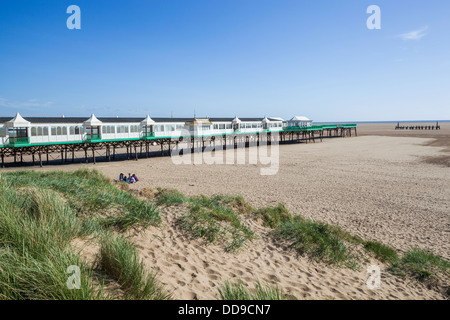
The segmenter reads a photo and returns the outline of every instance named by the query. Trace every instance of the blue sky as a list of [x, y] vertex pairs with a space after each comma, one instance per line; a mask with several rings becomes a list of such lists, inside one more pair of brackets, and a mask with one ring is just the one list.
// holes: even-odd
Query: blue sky
[[[317, 121], [398, 120], [450, 119], [450, 0], [421, 1], [415, 0], [308, 0], [121, 0], [48, 0], [44, 1], [0, 0], [0, 116], [12, 116], [18, 111], [24, 116], [88, 116], [93, 112], [98, 116], [193, 116], [195, 108], [196, 116], [277, 116], [289, 118], [295, 115], [305, 115]], [[73, 4], [81, 8], [81, 30], [70, 30], [66, 27], [67, 7]], [[381, 30], [369, 30], [366, 26], [368, 5], [378, 5], [381, 9]]]

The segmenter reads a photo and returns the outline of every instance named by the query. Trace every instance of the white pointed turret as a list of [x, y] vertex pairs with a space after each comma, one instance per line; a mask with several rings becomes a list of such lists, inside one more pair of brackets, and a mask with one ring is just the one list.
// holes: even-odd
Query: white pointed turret
[[146, 125], [147, 126], [155, 124], [155, 121], [153, 119], [152, 120], [148, 114], [147, 117], [142, 121], [141, 122], [142, 125]]
[[233, 124], [241, 123], [241, 121], [236, 115], [235, 117], [232, 121]]
[[270, 121], [266, 116], [262, 121], [262, 123], [266, 124], [269, 123], [270, 123]]
[[20, 128], [28, 127], [30, 126], [30, 122], [26, 120], [17, 112], [16, 116], [7, 122], [6, 123], [7, 127]]
[[102, 125], [102, 121], [101, 121], [98, 119], [96, 117], [93, 112], [91, 116], [88, 120], [87, 119], [84, 123], [85, 126], [98, 126]]

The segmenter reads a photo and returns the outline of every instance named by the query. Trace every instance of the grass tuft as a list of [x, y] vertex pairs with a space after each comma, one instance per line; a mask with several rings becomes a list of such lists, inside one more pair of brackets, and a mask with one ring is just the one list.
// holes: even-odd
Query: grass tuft
[[398, 260], [393, 263], [389, 270], [398, 275], [405, 277], [411, 277], [420, 281], [428, 281], [434, 284], [438, 284], [441, 273], [448, 279], [450, 266], [450, 262], [426, 250], [416, 248], [406, 252], [401, 259]]
[[240, 221], [238, 211], [233, 210], [235, 203], [233, 199], [229, 197], [215, 196], [211, 198], [202, 195], [186, 199], [190, 206], [189, 213], [184, 215], [178, 220], [182, 228], [188, 231], [196, 238], [203, 238], [208, 243], [212, 243], [221, 242], [225, 244], [225, 251], [235, 251], [243, 247], [246, 241], [254, 238], [254, 233]]
[[188, 200], [182, 193], [177, 190], [173, 189], [162, 188], [158, 188], [155, 196], [157, 205], [170, 205], [183, 203], [187, 201]]
[[264, 226], [274, 229], [281, 223], [286, 223], [284, 222], [292, 221], [293, 217], [284, 205], [280, 203], [277, 207], [267, 207], [260, 209], [255, 212], [256, 216], [262, 218]]
[[299, 254], [308, 256], [316, 260], [336, 264], [342, 264], [353, 269], [357, 269], [355, 258], [348, 250], [345, 245], [344, 240], [340, 236], [340, 232], [336, 232], [339, 228], [332, 227], [327, 224], [305, 219], [300, 216], [295, 216], [292, 220], [278, 225], [274, 232], [277, 237], [292, 242], [292, 247], [296, 249]]
[[[73, 253], [70, 247], [70, 241], [81, 232], [81, 224], [72, 210], [56, 192], [49, 190], [40, 190], [33, 188], [25, 188], [18, 191], [8, 180], [0, 175], [0, 299], [60, 299], [68, 299], [72, 300], [85, 299], [105, 299], [102, 288], [98, 288], [93, 284], [91, 272], [79, 256]], [[71, 274], [66, 274], [68, 266], [78, 266], [80, 270], [80, 289], [70, 289], [66, 283]]]
[[397, 252], [393, 249], [390, 247], [378, 242], [374, 241], [369, 241], [365, 242], [364, 246], [366, 250], [374, 253], [377, 259], [383, 262], [395, 263], [399, 258]]
[[97, 268], [114, 277], [118, 282], [126, 293], [128, 299], [133, 299], [140, 300], [144, 299], [157, 300], [164, 300], [170, 298], [170, 294], [166, 293], [162, 287], [158, 282], [156, 278], [156, 274], [149, 274], [145, 271], [145, 267], [142, 261], [139, 262], [138, 253], [135, 247], [122, 236], [115, 237], [110, 234], [106, 234], [101, 238], [100, 249], [96, 264]]
[[130, 227], [137, 226], [144, 227], [150, 225], [156, 225], [160, 223], [160, 218], [158, 209], [147, 201], [135, 197], [131, 194], [118, 188], [122, 183], [113, 184], [109, 178], [96, 170], [80, 169], [72, 172], [64, 172], [60, 171], [48, 172], [22, 171], [5, 173], [3, 176], [8, 183], [14, 183], [16, 188], [28, 188], [33, 187], [40, 190], [45, 189], [54, 191], [64, 196], [66, 203], [76, 212], [78, 216], [88, 219], [105, 220], [101, 222], [99, 221], [94, 224], [87, 222], [88, 227], [83, 230], [91, 230], [94, 225], [97, 232], [99, 227], [115, 227], [121, 229], [126, 229]]
[[277, 286], [273, 286], [267, 283], [262, 284], [258, 281], [255, 286], [254, 290], [250, 290], [246, 288], [240, 278], [235, 284], [231, 284], [229, 281], [225, 281], [225, 284], [218, 288], [219, 293], [221, 300], [286, 300], [286, 297], [281, 290]]

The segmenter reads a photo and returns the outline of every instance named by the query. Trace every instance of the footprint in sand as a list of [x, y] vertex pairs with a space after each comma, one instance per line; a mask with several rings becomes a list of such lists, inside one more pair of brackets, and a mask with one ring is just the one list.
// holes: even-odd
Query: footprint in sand
[[175, 254], [177, 255], [172, 256], [173, 260], [177, 261], [188, 262], [188, 259], [184, 256], [180, 256], [179, 254]]
[[175, 263], [175, 265], [179, 267], [181, 271], [184, 271], [186, 269], [179, 263]]
[[168, 267], [172, 266], [172, 264], [165, 260], [159, 260], [158, 262], [164, 266], [164, 267]]

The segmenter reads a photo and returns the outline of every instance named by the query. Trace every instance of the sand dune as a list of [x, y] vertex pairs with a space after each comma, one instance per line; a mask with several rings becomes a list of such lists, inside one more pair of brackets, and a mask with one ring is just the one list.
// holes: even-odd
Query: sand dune
[[334, 224], [367, 239], [374, 239], [388, 244], [400, 250], [406, 250], [414, 246], [428, 249], [446, 258], [450, 257], [449, 237], [450, 233], [450, 170], [445, 167], [422, 163], [422, 157], [441, 155], [443, 147], [423, 146], [431, 139], [363, 136], [355, 138], [327, 140], [322, 143], [286, 145], [280, 147], [281, 158], [279, 173], [273, 176], [260, 176], [258, 165], [174, 165], [169, 157], [117, 163], [91, 165], [113, 178], [121, 171], [137, 173], [141, 180], [130, 188], [157, 187], [176, 188], [189, 195], [204, 194], [208, 195], [219, 194], [241, 195], [255, 207], [284, 203], [290, 211], [312, 219]]
[[[450, 171], [448, 167], [424, 162], [424, 158], [447, 156], [447, 146], [434, 144], [436, 132], [425, 137], [409, 136], [386, 136], [397, 134], [391, 129], [380, 130], [385, 136], [374, 136], [373, 127], [358, 129], [364, 136], [345, 138], [328, 139], [321, 143], [281, 145], [279, 173], [272, 176], [260, 176], [260, 165], [174, 165], [169, 157], [86, 165], [100, 170], [112, 178], [116, 178], [120, 172], [135, 172], [141, 180], [132, 189], [164, 187], [175, 188], [189, 195], [207, 194], [241, 195], [255, 207], [284, 203], [290, 211], [312, 219], [337, 225], [363, 238], [380, 241], [402, 251], [415, 247], [425, 248], [448, 259], [450, 258]], [[369, 290], [366, 285], [368, 265], [377, 261], [364, 261], [361, 271], [341, 269], [310, 261], [285, 248], [267, 235], [268, 230], [251, 221], [251, 226], [259, 236], [238, 253], [227, 253], [219, 246], [205, 246], [202, 241], [191, 239], [174, 225], [177, 218], [187, 209], [181, 206], [161, 209], [164, 225], [160, 228], [152, 228], [132, 237], [149, 269], [159, 270], [161, 281], [180, 299], [218, 299], [217, 287], [225, 281], [240, 278], [250, 287], [258, 279], [278, 284], [289, 296], [304, 299], [443, 299], [440, 294], [414, 282], [409, 282], [382, 272], [382, 285], [380, 290]], [[83, 165], [45, 167], [39, 170], [73, 170]], [[445, 140], [449, 129], [444, 126], [439, 134]]]
[[218, 289], [226, 280], [233, 281], [240, 279], [252, 289], [257, 280], [278, 285], [289, 298], [296, 299], [442, 299], [441, 295], [424, 287], [420, 284], [403, 280], [382, 271], [381, 289], [371, 290], [366, 286], [368, 275], [366, 271], [369, 264], [376, 264], [383, 268], [382, 264], [374, 260], [363, 262], [361, 270], [357, 271], [329, 266], [300, 257], [294, 251], [275, 241], [268, 234], [269, 230], [260, 226], [255, 222], [249, 222], [252, 229], [256, 231], [257, 238], [237, 253], [227, 253], [222, 246], [211, 245], [205, 246], [202, 240], [192, 239], [176, 226], [176, 219], [187, 210], [184, 206], [164, 208], [162, 212], [165, 223], [161, 228], [152, 228], [131, 238], [139, 248], [141, 256], [149, 269], [158, 271], [159, 278], [166, 288], [172, 291], [175, 299], [219, 299]]

